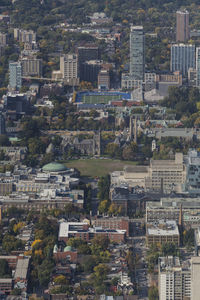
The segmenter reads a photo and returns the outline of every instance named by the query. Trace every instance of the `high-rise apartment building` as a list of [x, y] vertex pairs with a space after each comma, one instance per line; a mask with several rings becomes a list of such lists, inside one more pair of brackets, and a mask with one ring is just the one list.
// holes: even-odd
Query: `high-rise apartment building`
[[42, 74], [42, 59], [30, 58], [24, 58], [22, 59], [21, 60], [22, 72], [22, 76], [36, 76], [40, 77]]
[[160, 257], [159, 260], [159, 277], [158, 275], [159, 283], [159, 299], [164, 300], [178, 300], [191, 299], [191, 272], [189, 266], [181, 266], [180, 262], [178, 257], [174, 257], [171, 256], [167, 257]]
[[32, 30], [26, 30], [15, 28], [14, 29], [14, 38], [20, 42], [25, 43], [29, 43], [36, 42], [36, 33]]
[[192, 257], [191, 260], [191, 300], [199, 300], [200, 296], [199, 288], [200, 282], [200, 258], [199, 256], [197, 257]]
[[60, 57], [60, 72], [62, 73], [63, 79], [67, 82], [72, 85], [75, 85], [78, 81], [78, 62], [77, 55], [75, 54], [68, 54]]
[[195, 68], [195, 45], [189, 44], [188, 45], [184, 44], [175, 44], [171, 46], [171, 53], [170, 68], [172, 72], [179, 71], [181, 72], [183, 76], [186, 76], [188, 72], [189, 68]]
[[143, 26], [131, 26], [130, 39], [130, 76], [135, 80], [143, 80], [144, 78], [145, 64], [145, 37], [143, 29]]
[[196, 86], [199, 87], [200, 87], [200, 47], [197, 47], [196, 50]]
[[17, 89], [17, 90], [21, 88], [22, 84], [22, 70], [21, 63], [19, 62], [10, 62], [9, 65], [9, 87], [13, 89]]
[[177, 11], [176, 14], [176, 41], [179, 42], [186, 42], [189, 38], [189, 12], [186, 10], [182, 10], [184, 11]]

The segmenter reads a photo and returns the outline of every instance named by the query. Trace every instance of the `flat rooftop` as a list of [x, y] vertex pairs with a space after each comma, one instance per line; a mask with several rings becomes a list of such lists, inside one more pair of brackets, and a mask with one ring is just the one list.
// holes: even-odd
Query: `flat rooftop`
[[167, 236], [172, 235], [170, 236], [179, 235], [179, 232], [178, 227], [175, 221], [171, 220], [172, 221], [165, 221], [167, 222], [161, 221], [158, 223], [153, 224], [149, 225], [152, 227], [147, 228], [147, 235], [154, 235]]
[[23, 259], [18, 259], [16, 268], [15, 272], [14, 279], [20, 278], [21, 279], [27, 279], [28, 268], [29, 266], [29, 260], [31, 259], [27, 258], [21, 258]]

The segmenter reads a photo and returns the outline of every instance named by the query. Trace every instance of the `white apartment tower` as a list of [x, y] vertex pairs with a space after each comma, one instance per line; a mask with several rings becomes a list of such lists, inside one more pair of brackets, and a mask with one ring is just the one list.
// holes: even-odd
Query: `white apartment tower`
[[162, 300], [180, 300], [191, 299], [191, 273], [189, 265], [186, 267], [180, 266], [180, 262], [178, 257], [174, 257], [170, 256], [168, 257], [160, 257], [159, 260], [159, 274], [158, 278], [159, 282], [159, 299]]
[[63, 79], [70, 84], [75, 84], [78, 80], [78, 62], [77, 55], [75, 54], [67, 54], [60, 57], [60, 71], [62, 74]]

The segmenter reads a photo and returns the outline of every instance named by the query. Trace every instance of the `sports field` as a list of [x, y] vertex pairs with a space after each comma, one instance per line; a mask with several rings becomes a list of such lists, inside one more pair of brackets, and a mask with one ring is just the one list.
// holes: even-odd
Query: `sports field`
[[138, 164], [136, 162], [124, 161], [108, 159], [82, 159], [78, 160], [71, 160], [65, 163], [67, 167], [76, 168], [80, 171], [82, 176], [87, 176], [92, 177], [99, 176], [97, 177], [103, 176], [113, 171], [118, 171], [123, 170], [124, 165], [134, 165]]
[[119, 95], [84, 95], [83, 98], [83, 103], [89, 104], [93, 104], [100, 103], [107, 104], [111, 101], [116, 100], [121, 100], [122, 97]]

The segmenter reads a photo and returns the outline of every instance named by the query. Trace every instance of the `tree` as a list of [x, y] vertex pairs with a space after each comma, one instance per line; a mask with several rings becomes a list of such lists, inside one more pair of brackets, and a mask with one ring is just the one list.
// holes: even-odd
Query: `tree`
[[98, 207], [98, 210], [100, 214], [103, 214], [107, 212], [109, 207], [109, 201], [108, 200], [105, 200], [101, 201]]
[[46, 287], [48, 284], [50, 280], [50, 276], [53, 270], [54, 264], [51, 260], [47, 259], [43, 260], [42, 264], [38, 266], [38, 278], [41, 286]]
[[24, 245], [22, 241], [17, 239], [13, 236], [8, 234], [6, 234], [3, 239], [2, 244], [3, 249], [8, 253], [12, 252], [10, 251], [14, 251], [21, 250], [22, 249]]
[[120, 158], [121, 156], [121, 150], [119, 146], [120, 145], [118, 145], [114, 143], [110, 143], [108, 144], [107, 145], [105, 151], [105, 153], [109, 155], [112, 158]]
[[10, 142], [8, 137], [7, 136], [2, 134], [1, 136], [0, 134], [0, 146], [10, 146]]
[[183, 244], [186, 246], [190, 247], [194, 246], [194, 230], [195, 229], [191, 228], [187, 230], [184, 230], [183, 235]]
[[67, 283], [67, 280], [65, 276], [64, 275], [61, 275], [57, 276], [54, 280], [55, 284], [59, 284], [64, 285]]
[[104, 236], [96, 236], [93, 240], [92, 238], [91, 244], [92, 242], [91, 248], [92, 254], [95, 255], [100, 255], [101, 250], [102, 251], [106, 251], [108, 248], [110, 242], [108, 238]]
[[108, 210], [108, 214], [111, 215], [118, 215], [119, 214], [119, 210], [117, 205], [113, 203], [112, 202]]
[[94, 272], [91, 276], [91, 280], [95, 287], [97, 293], [98, 293], [103, 290], [105, 290], [105, 287], [104, 282], [107, 278], [107, 275], [109, 271], [109, 267], [107, 265], [103, 264], [100, 264], [94, 267]]
[[110, 176], [108, 175], [105, 176], [100, 178], [99, 182], [98, 183], [98, 187], [99, 191], [98, 194], [98, 198], [101, 200], [109, 199], [110, 183]]
[[6, 278], [11, 277], [11, 271], [9, 267], [8, 262], [4, 259], [0, 259], [0, 278]]
[[148, 295], [149, 300], [159, 300], [159, 295], [157, 287], [153, 286], [149, 288]]
[[83, 261], [83, 266], [84, 272], [89, 273], [90, 273], [94, 270], [93, 269], [99, 262], [98, 258], [97, 258], [93, 256], [88, 256], [90, 257], [85, 257]]
[[177, 253], [177, 249], [175, 244], [173, 243], [166, 243], [162, 244], [161, 250], [163, 255], [165, 256], [169, 256], [170, 255], [175, 256]]
[[85, 241], [80, 238], [75, 238], [71, 237], [73, 238], [69, 238], [67, 242], [67, 245], [77, 249], [78, 248], [82, 245], [85, 245], [86, 243]]

